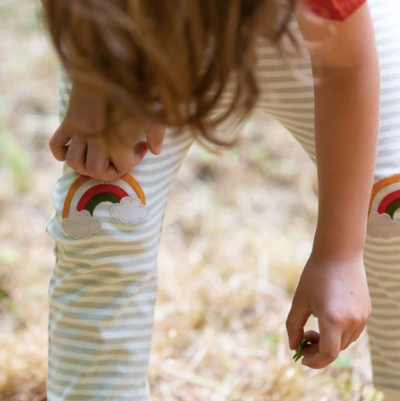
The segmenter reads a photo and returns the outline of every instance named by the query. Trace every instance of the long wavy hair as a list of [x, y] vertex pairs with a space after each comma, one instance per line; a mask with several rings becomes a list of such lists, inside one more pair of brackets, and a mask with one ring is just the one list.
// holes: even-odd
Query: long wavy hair
[[[44, 0], [47, 25], [54, 45], [64, 67], [74, 81], [93, 85], [105, 91], [110, 99], [108, 121], [115, 124], [125, 118], [149, 121], [175, 128], [191, 127], [204, 139], [218, 145], [228, 145], [225, 141], [214, 136], [214, 128], [233, 114], [243, 120], [253, 109], [257, 101], [259, 90], [255, 72], [257, 63], [256, 42], [260, 35], [260, 27], [272, 43], [279, 48], [282, 38], [286, 36], [294, 40], [288, 25], [297, 0]], [[214, 111], [228, 85], [233, 91], [221, 114], [216, 117]]]

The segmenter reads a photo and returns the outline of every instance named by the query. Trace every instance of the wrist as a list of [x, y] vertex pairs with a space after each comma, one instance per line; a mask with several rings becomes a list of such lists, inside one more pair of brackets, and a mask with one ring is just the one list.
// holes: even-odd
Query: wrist
[[315, 258], [323, 259], [327, 258], [337, 260], [354, 260], [363, 257], [363, 251], [365, 240], [365, 232], [356, 236], [349, 235], [344, 231], [337, 234], [331, 231], [319, 229], [317, 229], [314, 239], [311, 256]]

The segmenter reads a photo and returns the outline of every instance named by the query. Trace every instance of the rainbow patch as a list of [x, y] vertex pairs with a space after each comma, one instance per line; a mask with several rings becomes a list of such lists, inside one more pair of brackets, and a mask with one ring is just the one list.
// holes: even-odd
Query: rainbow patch
[[396, 174], [385, 178], [375, 183], [373, 187], [369, 210], [368, 229], [368, 233], [374, 237], [379, 238], [389, 238], [400, 235], [400, 222], [394, 219], [395, 214], [400, 208], [400, 174]]
[[99, 219], [93, 216], [95, 210], [98, 205], [106, 202], [111, 203], [110, 209], [110, 213], [112, 217], [125, 224], [137, 224], [146, 219], [148, 212], [144, 192], [136, 180], [130, 174], [126, 174], [117, 180], [112, 182], [101, 181], [85, 176], [79, 176], [71, 186], [66, 197], [62, 213], [62, 229], [67, 235], [76, 239], [83, 238], [85, 239], [101, 230], [101, 223]]

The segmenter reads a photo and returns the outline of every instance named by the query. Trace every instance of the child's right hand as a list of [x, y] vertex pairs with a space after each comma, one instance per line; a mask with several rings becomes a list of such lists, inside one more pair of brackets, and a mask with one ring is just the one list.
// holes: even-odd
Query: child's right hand
[[[104, 181], [112, 181], [117, 179], [141, 162], [148, 149], [154, 154], [160, 154], [165, 134], [165, 128], [160, 126], [147, 124], [148, 125], [138, 124], [131, 121], [123, 123], [115, 131], [104, 133], [106, 106], [106, 99], [103, 94], [82, 86], [73, 85], [71, 92], [67, 113], [65, 118], [51, 139], [49, 145], [54, 157], [60, 161], [66, 161], [67, 165], [80, 174]], [[147, 142], [142, 140], [145, 133]]]
[[[295, 351], [299, 342], [307, 338], [311, 338], [312, 345], [307, 345], [303, 350], [302, 364], [315, 369], [322, 369], [334, 361], [342, 350], [346, 349], [351, 343], [357, 340], [365, 327], [371, 312], [371, 306], [362, 254], [352, 257], [322, 254], [318, 255], [314, 254], [310, 258], [301, 276], [293, 301], [292, 307], [286, 323], [289, 338], [290, 348]], [[311, 314], [318, 319], [320, 334], [312, 331], [304, 333], [304, 327]]]

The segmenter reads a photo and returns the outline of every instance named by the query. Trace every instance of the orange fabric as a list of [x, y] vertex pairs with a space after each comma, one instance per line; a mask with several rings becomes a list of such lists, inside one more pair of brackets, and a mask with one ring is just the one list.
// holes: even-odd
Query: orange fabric
[[307, 6], [313, 10], [316, 13], [322, 17], [332, 20], [344, 21], [350, 16], [368, 0], [304, 0]]
[[129, 174], [126, 174], [120, 178], [127, 183], [133, 188], [142, 204], [146, 206], [146, 202], [145, 195], [139, 183]]
[[86, 182], [90, 180], [91, 180], [91, 178], [86, 176], [79, 176], [74, 182], [70, 188], [64, 203], [64, 206], [62, 214], [62, 218], [64, 219], [68, 217], [70, 209], [74, 194], [79, 188], [82, 185]]
[[371, 198], [370, 202], [368, 216], [371, 212], [371, 209], [373, 201], [378, 192], [387, 186], [393, 184], [400, 182], [400, 174], [397, 174], [390, 176], [383, 179], [375, 183], [372, 190]]

